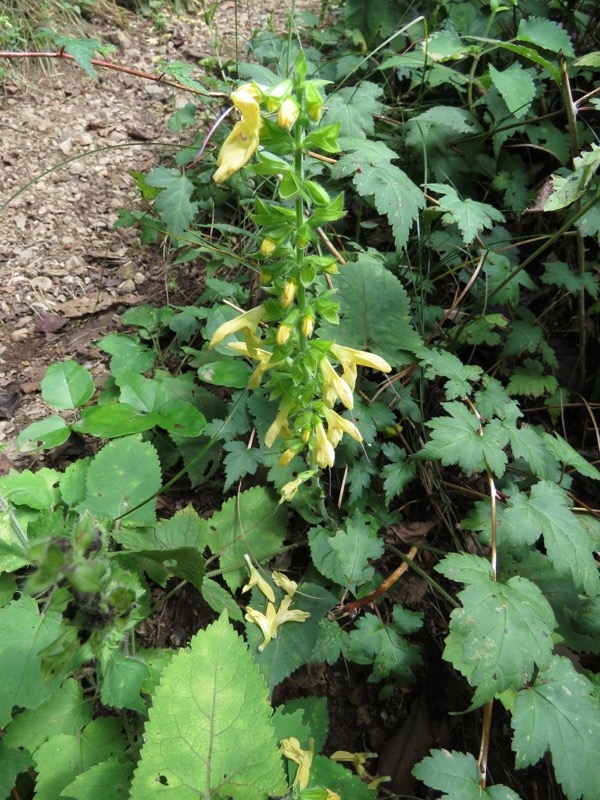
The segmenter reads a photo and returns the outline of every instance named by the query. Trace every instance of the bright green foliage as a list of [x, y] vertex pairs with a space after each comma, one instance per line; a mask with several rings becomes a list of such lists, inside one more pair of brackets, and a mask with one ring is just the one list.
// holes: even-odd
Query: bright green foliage
[[378, 99], [382, 93], [381, 86], [364, 80], [358, 87], [347, 87], [336, 92], [328, 103], [328, 108], [323, 118], [323, 124], [340, 123], [339, 135], [344, 136], [358, 136], [362, 138], [374, 133], [374, 115], [382, 112], [382, 104]]
[[157, 454], [153, 446], [137, 437], [123, 437], [107, 444], [93, 460], [88, 469], [86, 482], [87, 486], [86, 498], [79, 506], [79, 512], [87, 511], [101, 519], [115, 519], [123, 516], [124, 523], [130, 525], [147, 525], [155, 522], [156, 518], [153, 504], [147, 500], [161, 487], [161, 472]]
[[344, 581], [351, 591], [355, 593], [357, 585], [362, 584], [373, 575], [373, 567], [369, 564], [369, 560], [375, 560], [383, 554], [383, 543], [377, 535], [377, 530], [372, 520], [364, 517], [359, 511], [346, 521], [345, 529], [338, 530], [330, 540], [330, 546], [338, 558], [341, 566], [342, 574], [338, 582]]
[[567, 57], [574, 57], [574, 53], [571, 38], [565, 29], [561, 27], [555, 22], [539, 17], [531, 16], [520, 20], [516, 38], [521, 41], [525, 41], [547, 50], [557, 53], [560, 51]]
[[28, 752], [22, 749], [10, 749], [4, 741], [0, 741], [0, 763], [2, 766], [2, 771], [0, 774], [0, 796], [9, 797], [15, 784], [17, 776], [21, 773], [26, 771], [31, 765], [31, 758]]
[[94, 383], [90, 373], [73, 360], [69, 360], [64, 362], [51, 365], [47, 370], [41, 383], [42, 398], [49, 404], [59, 409], [74, 409], [83, 405], [91, 398], [94, 391]]
[[246, 576], [244, 554], [249, 553], [257, 561], [264, 560], [274, 554], [282, 544], [286, 531], [286, 511], [277, 504], [273, 496], [266, 488], [257, 486], [247, 490], [225, 502], [220, 510], [213, 515], [209, 522], [208, 545], [212, 552], [219, 555], [221, 567], [224, 571], [224, 579], [233, 592], [242, 585]]
[[519, 800], [519, 796], [506, 786], [498, 785], [482, 789], [480, 772], [476, 759], [471, 755], [449, 750], [433, 750], [430, 755], [417, 764], [413, 770], [413, 774], [427, 785], [432, 788], [443, 792], [444, 800]]
[[427, 365], [426, 376], [430, 378], [441, 377], [447, 378], [445, 385], [445, 395], [447, 400], [453, 400], [471, 393], [471, 383], [477, 380], [481, 375], [482, 369], [476, 366], [463, 364], [457, 356], [450, 352], [432, 349], [428, 350], [424, 360]]
[[94, 80], [98, 80], [98, 76], [92, 65], [92, 59], [99, 55], [106, 56], [115, 51], [116, 48], [112, 45], [102, 45], [101, 42], [95, 39], [81, 38], [72, 38], [52, 33], [53, 42], [66, 53], [73, 56], [76, 63]]
[[194, 191], [194, 187], [191, 181], [177, 169], [173, 168], [157, 167], [145, 178], [148, 185], [164, 189], [154, 201], [155, 206], [164, 222], [169, 233], [176, 235], [180, 234], [189, 228], [198, 209], [198, 205], [190, 199]]
[[[412, 351], [421, 343], [410, 322], [408, 295], [400, 282], [379, 260], [368, 254], [360, 254], [356, 261], [346, 265], [333, 280], [343, 312], [341, 327], [324, 324], [319, 331], [324, 338], [330, 338], [346, 346], [377, 352], [394, 364], [401, 364], [413, 358], [406, 353]], [[396, 324], [392, 328], [388, 322], [392, 314]]]
[[495, 222], [504, 222], [505, 218], [503, 214], [492, 206], [469, 198], [461, 199], [453, 187], [442, 184], [433, 183], [428, 185], [428, 190], [442, 195], [439, 204], [439, 209], [443, 212], [442, 221], [447, 224], [457, 224], [465, 243], [470, 244], [485, 229], [492, 228]]
[[326, 787], [337, 793], [342, 798], [356, 800], [372, 800], [376, 797], [375, 792], [371, 789], [354, 774], [343, 766], [332, 759], [317, 755], [312, 762], [308, 791], [313, 787]]
[[60, 416], [53, 415], [30, 425], [20, 433], [17, 439], [17, 446], [20, 451], [25, 453], [37, 450], [41, 447], [45, 449], [50, 449], [61, 446], [70, 436], [71, 430], [64, 420]]
[[535, 96], [536, 88], [532, 75], [516, 62], [505, 70], [501, 71], [490, 65], [489, 72], [493, 83], [503, 98], [510, 112], [517, 118], [521, 117], [527, 113]]
[[260, 451], [254, 448], [250, 448], [243, 442], [239, 441], [225, 442], [223, 448], [227, 453], [224, 460], [226, 471], [226, 479], [224, 485], [224, 490], [227, 491], [238, 480], [248, 475], [254, 475], [260, 463]]
[[504, 515], [506, 527], [503, 535], [507, 537], [515, 544], [532, 544], [543, 535], [544, 545], [549, 558], [559, 573], [570, 572], [574, 583], [593, 596], [600, 592], [600, 581], [593, 552], [598, 546], [597, 538], [592, 536], [584, 525], [580, 516], [573, 513], [570, 508], [570, 502], [564, 490], [549, 481], [541, 480], [532, 487], [529, 497], [521, 492], [510, 498]]
[[384, 443], [382, 446], [382, 452], [388, 458], [388, 463], [382, 468], [381, 473], [384, 478], [384, 489], [386, 493], [386, 503], [389, 503], [391, 499], [401, 494], [404, 489], [414, 478], [416, 471], [416, 465], [414, 461], [409, 461], [405, 450], [392, 443]]
[[487, 465], [496, 476], [503, 476], [508, 458], [502, 448], [508, 443], [508, 436], [506, 431], [496, 419], [482, 426], [483, 433], [480, 433], [480, 423], [477, 418], [464, 404], [454, 401], [441, 404], [449, 415], [435, 418], [426, 423], [432, 431], [431, 438], [418, 455], [423, 458], [439, 459], [443, 465], [456, 464], [468, 474], [472, 474], [476, 471], [484, 471]]
[[155, 694], [140, 759], [131, 788], [131, 800], [149, 800], [154, 797], [189, 798], [191, 792], [206, 799], [230, 796], [234, 800], [264, 800], [271, 795], [283, 794], [285, 787], [280, 757], [273, 734], [270, 707], [266, 700], [266, 686], [246, 646], [223, 617], [193, 638], [190, 651], [180, 651], [164, 670], [161, 683]]
[[600, 761], [600, 704], [597, 697], [593, 695], [593, 686], [584, 675], [577, 672], [568, 658], [554, 656], [547, 669], [541, 671], [532, 686], [519, 692], [516, 698], [512, 721], [514, 733], [513, 746], [518, 767], [535, 764], [549, 749], [557, 778], [567, 797], [594, 800], [598, 795], [598, 765]]
[[[308, 744], [308, 738], [313, 738], [316, 752], [320, 752], [325, 745], [329, 728], [329, 720], [326, 698], [310, 696], [290, 700], [276, 708], [273, 717], [273, 722], [277, 732], [282, 733], [277, 738], [284, 738], [295, 735], [303, 744]], [[307, 738], [303, 739], [294, 732], [288, 722], [292, 718], [296, 719], [303, 730], [307, 731]]]
[[444, 656], [477, 687], [472, 703], [476, 707], [509, 688], [520, 688], [530, 680], [535, 666], [544, 670], [550, 663], [553, 647], [552, 633], [556, 623], [551, 607], [538, 587], [529, 580], [516, 576], [505, 582], [492, 580], [491, 566], [482, 558], [465, 554], [450, 554], [435, 568], [448, 577], [466, 584], [466, 588], [457, 595], [463, 607], [453, 611]]
[[393, 679], [403, 685], [412, 684], [416, 678], [414, 672], [422, 663], [418, 648], [404, 638], [404, 634], [413, 633], [422, 626], [422, 614], [413, 612], [396, 605], [393, 610], [393, 622], [385, 623], [378, 617], [369, 613], [363, 615], [357, 622], [355, 627], [350, 633], [347, 653], [352, 660], [362, 664], [373, 664], [373, 671], [367, 680], [373, 682]]
[[3, 688], [0, 698], [0, 726], [5, 727], [11, 719], [11, 714], [13, 706], [32, 709], [39, 707], [57, 687], [61, 675], [56, 675], [51, 678], [44, 678], [41, 667], [42, 652], [57, 638], [60, 626], [60, 615], [50, 612], [40, 615], [36, 602], [26, 594], [0, 609], [0, 626], [3, 632], [0, 644], [0, 671], [3, 677]]
[[111, 355], [110, 366], [111, 374], [116, 377], [124, 373], [141, 373], [145, 372], [153, 367], [156, 356], [154, 351], [130, 337], [123, 334], [112, 333], [106, 336], [98, 342], [98, 346], [105, 352]]
[[79, 776], [83, 776], [91, 768], [108, 760], [123, 759], [126, 743], [122, 733], [120, 720], [113, 718], [100, 718], [92, 721], [81, 730], [74, 734], [61, 734], [53, 735], [37, 749], [34, 757], [35, 767], [39, 775], [37, 782], [36, 797], [40, 800], [57, 800], [65, 788]]
[[600, 471], [589, 462], [582, 457], [570, 444], [555, 431], [551, 435], [547, 433], [542, 434], [543, 441], [545, 446], [554, 457], [568, 467], [572, 467], [582, 475], [596, 480], [600, 480]]
[[105, 800], [127, 800], [129, 796], [129, 788], [132, 771], [132, 764], [114, 758], [110, 758], [93, 766], [86, 771], [78, 775], [63, 791], [63, 796], [80, 800], [97, 800], [101, 797]]

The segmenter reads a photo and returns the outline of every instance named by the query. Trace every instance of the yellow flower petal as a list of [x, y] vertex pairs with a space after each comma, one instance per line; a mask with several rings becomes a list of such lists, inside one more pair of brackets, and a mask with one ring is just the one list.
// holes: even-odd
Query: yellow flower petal
[[361, 351], [335, 344], [330, 347], [331, 351], [340, 362], [344, 369], [358, 365], [369, 367], [384, 372], [390, 372], [392, 368], [383, 358], [367, 351]]
[[297, 591], [298, 586], [297, 582], [290, 579], [284, 574], [277, 571], [273, 571], [272, 574], [273, 581], [290, 597]]
[[287, 426], [290, 407], [289, 405], [284, 405], [279, 411], [275, 418], [275, 419], [267, 431], [264, 442], [266, 447], [271, 447], [276, 439], [280, 434], [283, 428]]
[[269, 583], [263, 578], [259, 572], [253, 565], [248, 554], [244, 554], [244, 558], [248, 565], [250, 576], [247, 584], [242, 589], [242, 593], [249, 591], [253, 586], [257, 586], [262, 593], [273, 603], [275, 602], [275, 595], [273, 589]]
[[280, 106], [277, 121], [279, 126], [289, 129], [294, 125], [299, 116], [299, 109], [298, 105], [294, 99], [290, 97], [287, 97]]
[[341, 416], [331, 409], [324, 407], [323, 412], [328, 425], [328, 429], [327, 436], [333, 447], [336, 447], [343, 435], [343, 433], [347, 433], [358, 442], [362, 442], [363, 438], [355, 424]]
[[315, 427], [315, 432], [316, 442], [313, 455], [316, 465], [321, 468], [329, 467], [333, 467], [335, 460], [335, 452], [333, 446], [327, 437], [322, 423], [318, 423]]
[[291, 595], [286, 595], [282, 600], [276, 614], [274, 625], [275, 631], [272, 638], [276, 638], [277, 632], [277, 628], [287, 622], [303, 622], [311, 616], [310, 612], [305, 612], [298, 609], [288, 609], [293, 599]]
[[322, 358], [319, 364], [324, 381], [323, 384], [323, 398], [326, 404], [331, 407], [334, 405], [338, 398], [348, 409], [352, 409], [354, 402], [353, 391], [346, 381], [338, 375], [327, 358]]
[[297, 787], [301, 790], [305, 789], [309, 781], [310, 773], [310, 769], [314, 755], [314, 740], [309, 738], [309, 750], [307, 751], [301, 749], [299, 741], [294, 737], [281, 740], [280, 745], [282, 753], [285, 757], [293, 761], [299, 765], [293, 784], [293, 788]]
[[258, 147], [259, 143], [259, 132], [261, 120], [257, 88], [251, 84], [246, 84], [231, 94], [231, 99], [234, 105], [241, 113], [242, 119], [236, 123], [223, 144], [217, 159], [218, 168], [212, 177], [216, 183], [222, 183], [246, 164]]
[[246, 609], [245, 619], [258, 625], [263, 633], [264, 641], [258, 648], [258, 652], [262, 652], [276, 634], [274, 625], [276, 617], [276, 612], [273, 603], [268, 602], [265, 614], [262, 613], [248, 606]]
[[222, 324], [213, 334], [209, 347], [210, 350], [216, 346], [228, 336], [240, 331], [246, 329], [255, 335], [255, 331], [262, 319], [264, 314], [264, 306], [260, 305], [244, 313], [231, 320]]

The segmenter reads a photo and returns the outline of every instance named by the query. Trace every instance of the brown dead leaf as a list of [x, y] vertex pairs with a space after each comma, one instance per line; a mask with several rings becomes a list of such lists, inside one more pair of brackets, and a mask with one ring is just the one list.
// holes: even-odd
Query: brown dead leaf
[[94, 294], [68, 300], [56, 308], [66, 317], [71, 318], [75, 318], [100, 312], [117, 305], [134, 305], [138, 304], [143, 300], [140, 296], [131, 294], [119, 296], [100, 291]]
[[414, 521], [404, 520], [390, 526], [390, 531], [401, 541], [406, 544], [412, 544], [425, 538], [435, 525], [435, 521], [431, 520], [423, 521]]
[[46, 312], [42, 312], [35, 318], [34, 326], [36, 331], [44, 333], [55, 333], [62, 329], [67, 324], [67, 320], [57, 315]]

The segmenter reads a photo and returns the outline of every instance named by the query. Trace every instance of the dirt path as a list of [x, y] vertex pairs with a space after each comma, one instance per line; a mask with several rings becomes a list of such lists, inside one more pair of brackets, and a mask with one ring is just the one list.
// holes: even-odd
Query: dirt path
[[[175, 108], [190, 101], [190, 96], [128, 75], [105, 71], [95, 83], [70, 63], [61, 64], [52, 75], [31, 79], [24, 85], [0, 84], [0, 208], [20, 189], [24, 189], [0, 215], [0, 444], [9, 443], [0, 457], [0, 475], [14, 465], [29, 466], [32, 457], [16, 454], [13, 439], [21, 428], [49, 413], [39, 394], [39, 382], [50, 362], [73, 357], [98, 374], [104, 369], [93, 343], [118, 322], [118, 315], [127, 306], [157, 299], [169, 268], [140, 244], [135, 231], [113, 228], [118, 209], [130, 207], [138, 197], [127, 170], [147, 170], [156, 161], [157, 149], [152, 142], [177, 142], [177, 134], [167, 131], [166, 123]], [[221, 4], [209, 28], [200, 17], [173, 17], [165, 30], [157, 31], [149, 20], [130, 15], [124, 31], [102, 21], [92, 27], [89, 35], [118, 45], [113, 61], [153, 73], [158, 58], [198, 63], [200, 57], [215, 55], [215, 44], [224, 58], [235, 51], [234, 1]], [[238, 50], [243, 54], [246, 40], [252, 31], [285, 24], [286, 5], [272, 0], [258, 0], [237, 6]]]

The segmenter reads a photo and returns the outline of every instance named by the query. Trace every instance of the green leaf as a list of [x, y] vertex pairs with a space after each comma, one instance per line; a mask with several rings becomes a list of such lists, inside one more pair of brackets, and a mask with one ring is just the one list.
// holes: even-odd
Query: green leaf
[[[258, 652], [258, 647], [263, 643], [264, 637], [257, 624], [250, 622], [246, 622], [246, 637], [255, 659], [271, 691], [286, 677], [308, 661], [316, 643], [320, 621], [333, 607], [337, 602], [335, 597], [323, 587], [309, 583], [302, 583], [294, 597], [290, 608], [307, 612], [311, 615], [302, 622], [287, 621], [278, 627], [276, 638], [272, 639], [262, 652]], [[264, 595], [255, 589], [251, 596], [250, 606], [264, 613], [265, 605]], [[284, 594], [277, 589], [276, 594], [276, 609]]]
[[505, 525], [505, 535], [514, 543], [532, 544], [543, 535], [546, 552], [558, 573], [570, 572], [574, 582], [591, 596], [597, 595], [600, 591], [600, 579], [592, 551], [598, 546], [591, 533], [582, 523], [581, 518], [570, 509], [570, 501], [564, 490], [547, 480], [541, 480], [531, 488], [529, 497], [521, 492], [509, 498], [508, 505], [504, 513]]
[[185, 400], [174, 397], [156, 408], [157, 425], [173, 434], [191, 439], [199, 436], [206, 430], [207, 421], [203, 414], [191, 403]]
[[109, 353], [112, 357], [110, 361], [110, 371], [115, 378], [125, 373], [137, 372], [142, 373], [153, 368], [156, 356], [154, 351], [127, 335], [113, 333], [104, 337], [98, 342], [98, 346], [105, 352]]
[[9, 748], [5, 740], [0, 740], [0, 763], [2, 766], [2, 771], [0, 774], [0, 796], [7, 798], [14, 797], [15, 795], [12, 790], [14, 789], [18, 775], [27, 771], [32, 765], [32, 759], [30, 754], [22, 747], [13, 749]]
[[[57, 46], [73, 57], [76, 63], [91, 77], [95, 80], [98, 80], [98, 76], [91, 63], [97, 53], [106, 52], [106, 45], [102, 45], [101, 42], [95, 39], [84, 38], [74, 38], [68, 37], [52, 32], [52, 38]], [[114, 47], [109, 48], [114, 51]]]
[[527, 579], [515, 575], [506, 582], [494, 581], [491, 567], [481, 557], [464, 554], [450, 554], [435, 569], [450, 578], [465, 583], [467, 587], [457, 595], [463, 607], [451, 611], [450, 633], [447, 638], [443, 657], [469, 678], [471, 684], [477, 686], [472, 705], [477, 707], [508, 688], [519, 689], [531, 679], [535, 666], [545, 670], [550, 663], [554, 643], [551, 635], [556, 623], [552, 609], [539, 588]]
[[319, 328], [319, 335], [343, 345], [362, 350], [367, 350], [380, 355], [393, 365], [408, 363], [413, 360], [412, 352], [420, 345], [420, 339], [411, 324], [409, 297], [399, 280], [377, 259], [367, 254], [360, 254], [355, 262], [348, 263], [333, 280], [342, 311], [342, 319], [339, 326], [326, 323]]
[[140, 694], [143, 682], [149, 677], [149, 670], [145, 662], [137, 658], [128, 657], [119, 652], [112, 652], [108, 658], [102, 660], [100, 674], [101, 679], [100, 690], [101, 702], [105, 705], [120, 709], [127, 708], [146, 715], [147, 711], [147, 704], [142, 698]]
[[518, 40], [529, 42], [543, 49], [556, 53], [562, 51], [565, 56], [572, 57], [575, 55], [570, 37], [567, 31], [551, 20], [532, 16], [520, 20], [516, 38]]
[[595, 480], [600, 480], [600, 471], [588, 461], [584, 458], [562, 437], [555, 430], [552, 435], [545, 432], [541, 434], [546, 447], [555, 458], [566, 466], [573, 468], [582, 475]]
[[25, 593], [17, 599], [0, 609], [0, 629], [2, 633], [0, 640], [0, 673], [2, 677], [2, 691], [0, 695], [0, 727], [5, 727], [10, 721], [13, 707], [36, 708], [42, 704], [55, 688], [61, 677], [60, 671], [49, 681], [43, 680], [40, 653], [57, 640], [61, 632], [61, 615], [54, 612], [47, 612], [43, 615], [39, 614], [37, 603]]
[[256, 448], [249, 448], [243, 441], [235, 440], [223, 443], [223, 449], [228, 452], [225, 457], [224, 462], [226, 473], [226, 480], [223, 488], [225, 492], [229, 490], [234, 483], [247, 475], [254, 475], [261, 461], [260, 456], [260, 451]]
[[404, 489], [412, 480], [416, 473], [416, 465], [414, 461], [408, 461], [406, 451], [394, 444], [389, 442], [382, 445], [382, 451], [389, 461], [381, 470], [381, 474], [384, 478], [384, 488], [386, 495], [386, 504], [389, 504], [392, 499], [402, 493]]
[[160, 417], [157, 413], [148, 413], [142, 412], [124, 403], [111, 403], [107, 405], [89, 407], [83, 410], [80, 419], [72, 424], [72, 429], [80, 433], [86, 433], [104, 439], [116, 438], [138, 433], [151, 429], [159, 425]]
[[4, 740], [7, 746], [14, 748], [23, 747], [32, 753], [51, 736], [59, 733], [74, 734], [82, 729], [92, 719], [92, 702], [83, 699], [83, 689], [81, 683], [72, 678], [67, 678], [50, 696], [44, 703], [37, 708], [24, 711], [16, 716], [11, 724], [6, 728]]
[[326, 662], [331, 666], [335, 663], [343, 652], [346, 652], [347, 646], [347, 635], [337, 622], [325, 618], [320, 621], [317, 638], [314, 649], [310, 657], [310, 663]]
[[198, 375], [201, 380], [212, 385], [223, 386], [234, 388], [245, 388], [250, 377], [251, 371], [251, 367], [244, 362], [232, 359], [216, 361], [205, 364], [198, 370]]
[[544, 366], [541, 362], [531, 359], [525, 359], [522, 366], [516, 367], [513, 371], [507, 386], [507, 390], [510, 395], [522, 395], [536, 397], [553, 394], [558, 388], [558, 382], [553, 375], [544, 375]]
[[344, 766], [330, 758], [319, 755], [314, 757], [311, 765], [308, 789], [326, 787], [337, 794], [344, 800], [374, 800], [374, 791], [357, 776]]
[[509, 110], [517, 119], [525, 115], [531, 106], [536, 93], [536, 86], [529, 72], [522, 67], [518, 62], [514, 62], [507, 69], [500, 71], [490, 64], [489, 71], [492, 82], [504, 100]]
[[[277, 707], [274, 714], [274, 724], [276, 724], [275, 715], [279, 717], [280, 724], [279, 728], [285, 734], [279, 738], [286, 738], [296, 734], [285, 733], [285, 720], [301, 714], [303, 728], [309, 730], [309, 738], [313, 738], [315, 743], [315, 752], [320, 752], [325, 745], [329, 727], [329, 720], [326, 697], [307, 696], [290, 700]], [[297, 736], [301, 742], [308, 745], [308, 741]]]
[[27, 506], [34, 509], [41, 510], [51, 509], [60, 501], [56, 487], [61, 474], [48, 468], [43, 468], [34, 473], [29, 470], [24, 470], [20, 473], [11, 469], [9, 474], [0, 478], [0, 489], [5, 499], [9, 500], [11, 504], [18, 506]]
[[282, 795], [286, 788], [279, 752], [273, 734], [266, 685], [245, 644], [222, 615], [220, 619], [193, 637], [189, 651], [180, 650], [164, 670], [161, 682], [154, 696], [139, 763], [132, 784], [130, 800], [149, 800], [166, 796], [173, 800], [190, 800], [192, 795], [207, 798], [230, 797], [234, 800], [263, 800], [270, 795]]
[[212, 552], [219, 555], [221, 569], [224, 571], [223, 577], [231, 591], [236, 591], [243, 583], [246, 577], [244, 554], [249, 553], [258, 563], [275, 554], [284, 541], [287, 531], [287, 512], [266, 488], [257, 486], [243, 492], [225, 502], [220, 511], [216, 512], [208, 522], [211, 533], [208, 544]]
[[595, 800], [598, 795], [598, 765], [600, 761], [600, 702], [593, 695], [593, 686], [583, 675], [578, 673], [569, 659], [555, 656], [547, 669], [538, 675], [532, 687], [520, 691], [517, 696], [511, 723], [514, 731], [513, 748], [516, 754], [516, 767], [520, 768], [536, 763], [548, 749], [551, 753], [555, 774], [567, 797], [573, 800], [582, 797], [586, 800]]
[[[113, 520], [127, 513], [122, 522], [128, 525], [151, 525], [156, 522], [155, 503], [150, 497], [161, 488], [161, 473], [158, 457], [155, 449], [149, 442], [142, 442], [140, 438], [132, 436], [119, 439], [109, 443], [95, 456], [88, 469], [86, 499], [77, 507], [80, 513], [87, 511], [97, 518]], [[145, 503], [134, 511], [130, 511], [141, 503]]]
[[375, 682], [392, 679], [404, 685], [409, 685], [415, 682], [414, 671], [422, 662], [418, 647], [406, 640], [403, 634], [416, 632], [422, 625], [422, 613], [409, 611], [396, 604], [393, 611], [393, 622], [384, 623], [378, 616], [368, 613], [359, 618], [350, 634], [346, 655], [353, 661], [360, 664], [373, 664], [373, 669], [367, 682]]
[[25, 453], [33, 452], [39, 449], [51, 449], [62, 445], [69, 437], [71, 433], [71, 429], [62, 418], [56, 415], [53, 415], [37, 422], [33, 423], [25, 428], [19, 435], [16, 442], [18, 451]]
[[570, 266], [564, 262], [557, 261], [544, 263], [545, 271], [539, 278], [544, 284], [557, 286], [564, 289], [573, 294], [574, 294], [585, 288], [594, 299], [598, 299], [599, 289], [598, 276], [590, 272], [586, 272], [582, 275], [576, 274]]
[[194, 126], [196, 123], [195, 117], [196, 117], [197, 106], [191, 102], [186, 104], [183, 108], [179, 108], [169, 119], [168, 124], [169, 131], [181, 132], [184, 128]]
[[129, 788], [133, 767], [131, 762], [120, 761], [114, 757], [93, 766], [79, 775], [63, 790], [61, 797], [77, 800], [122, 800], [129, 798]]
[[341, 136], [365, 136], [374, 134], [374, 115], [382, 113], [382, 103], [377, 99], [383, 92], [382, 87], [377, 84], [367, 81], [362, 81], [357, 87], [344, 87], [327, 98], [327, 109], [322, 119], [322, 124], [327, 125], [339, 123]]
[[431, 437], [423, 449], [416, 454], [418, 458], [437, 459], [445, 466], [456, 464], [469, 475], [477, 471], [484, 471], [488, 465], [495, 476], [501, 477], [504, 473], [507, 462], [507, 456], [503, 449], [508, 441], [508, 434], [497, 419], [483, 425], [483, 435], [479, 433], [480, 423], [475, 415], [462, 403], [454, 401], [441, 404], [449, 415], [444, 417], [436, 417], [425, 424], [432, 430]]
[[175, 60], [170, 62], [160, 58], [159, 67], [161, 74], [169, 76], [182, 85], [199, 93], [205, 95], [207, 94], [207, 88], [193, 77], [197, 68], [196, 66], [187, 62], [183, 62]]
[[81, 731], [74, 734], [56, 734], [39, 747], [35, 755], [35, 763], [38, 774], [36, 786], [36, 800], [57, 800], [66, 786], [94, 765], [123, 754], [125, 749], [125, 742], [122, 736], [120, 720], [113, 718], [100, 718], [92, 721]]
[[470, 199], [462, 200], [453, 187], [442, 184], [433, 183], [428, 185], [428, 190], [442, 195], [438, 208], [443, 212], [442, 221], [447, 224], [457, 223], [465, 244], [469, 244], [485, 229], [492, 228], [495, 222], [505, 222], [505, 216], [493, 206]]
[[164, 189], [154, 202], [154, 207], [159, 213], [169, 233], [175, 236], [180, 235], [190, 227], [198, 210], [198, 203], [190, 201], [194, 190], [194, 184], [176, 168], [157, 167], [147, 175], [146, 182], [151, 186]]
[[352, 517], [347, 519], [344, 528], [337, 531], [334, 536], [330, 538], [329, 545], [336, 554], [341, 565], [341, 572], [335, 581], [341, 585], [347, 585], [351, 592], [356, 593], [356, 588], [370, 579], [374, 573], [374, 568], [368, 560], [376, 560], [382, 556], [384, 548], [383, 540], [379, 538], [377, 528], [372, 518], [367, 517], [357, 510]]
[[552, 175], [553, 191], [543, 205], [543, 211], [554, 211], [562, 209], [570, 205], [582, 197], [590, 182], [600, 167], [600, 146], [592, 143], [590, 151], [585, 151], [573, 161], [575, 170], [566, 177], [556, 174]]
[[471, 383], [477, 381], [483, 372], [480, 367], [463, 364], [457, 356], [450, 352], [431, 349], [427, 349], [423, 360], [427, 367], [425, 374], [427, 378], [432, 380], [439, 376], [447, 378], [444, 389], [447, 400], [452, 400], [465, 395], [470, 395], [472, 390]]
[[41, 391], [43, 399], [50, 405], [61, 410], [68, 410], [77, 408], [85, 404], [91, 397], [95, 388], [92, 376], [86, 369], [73, 360], [68, 360], [61, 363], [53, 364], [48, 368], [41, 382]]
[[244, 619], [239, 607], [235, 600], [228, 591], [215, 581], [208, 578], [204, 578], [201, 589], [202, 596], [205, 601], [215, 612], [219, 614], [225, 611], [230, 619], [238, 622], [243, 623]]
[[435, 749], [414, 767], [412, 774], [428, 786], [444, 793], [444, 800], [519, 800], [519, 796], [506, 786], [498, 785], [484, 789], [481, 788], [481, 775], [478, 763], [473, 755], [454, 751]]
[[120, 390], [120, 394], [119, 398], [121, 403], [132, 407], [141, 412], [152, 412], [156, 408], [160, 384], [154, 380], [143, 377], [141, 374], [134, 372], [125, 372], [120, 374], [116, 377], [115, 381]]

